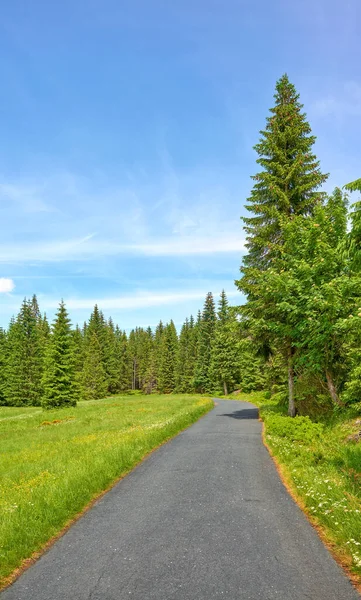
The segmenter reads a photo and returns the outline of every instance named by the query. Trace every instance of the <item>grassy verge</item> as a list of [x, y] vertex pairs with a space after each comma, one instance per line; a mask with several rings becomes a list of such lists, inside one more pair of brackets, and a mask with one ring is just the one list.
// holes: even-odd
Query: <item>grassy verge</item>
[[213, 406], [210, 399], [181, 395], [175, 396], [112, 397], [99, 401], [79, 403], [77, 408], [43, 412], [38, 408], [0, 408], [0, 585], [5, 583], [8, 576], [35, 552], [37, 552], [95, 497], [135, 466], [145, 455], [195, 421]]
[[361, 443], [347, 441], [347, 437], [361, 429], [361, 415], [351, 411], [340, 412], [316, 422], [312, 421], [307, 417], [297, 417], [293, 420], [285, 415], [286, 411], [259, 392], [242, 396], [237, 395], [234, 399], [251, 401], [259, 407], [261, 417], [265, 424], [265, 440], [280, 467], [283, 477], [303, 509], [318, 528], [323, 538], [340, 561], [353, 574], [354, 583], [361, 584]]

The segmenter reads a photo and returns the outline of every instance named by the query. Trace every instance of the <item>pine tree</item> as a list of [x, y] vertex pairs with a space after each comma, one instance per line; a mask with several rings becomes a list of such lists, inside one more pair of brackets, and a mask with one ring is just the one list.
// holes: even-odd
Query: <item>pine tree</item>
[[83, 369], [81, 375], [81, 397], [85, 400], [93, 400], [102, 398], [106, 396], [108, 387], [101, 346], [95, 330], [88, 339], [85, 349]]
[[125, 331], [121, 332], [117, 326], [116, 330], [117, 348], [118, 379], [118, 391], [127, 391], [131, 389], [132, 383], [132, 364], [128, 346], [128, 340]]
[[34, 311], [32, 301], [28, 301], [24, 299], [20, 311], [16, 320], [12, 320], [7, 337], [6, 384], [5, 393], [7, 404], [16, 406], [31, 405], [40, 405], [42, 396], [43, 352], [42, 341], [40, 336], [37, 318]]
[[266, 129], [260, 132], [261, 138], [255, 149], [259, 156], [257, 163], [262, 167], [262, 171], [252, 177], [255, 182], [247, 207], [255, 216], [244, 218], [248, 252], [244, 260], [244, 267], [265, 269], [270, 265], [274, 256], [280, 252], [282, 244], [282, 217], [290, 218], [295, 215], [313, 214], [314, 207], [325, 198], [325, 194], [316, 190], [327, 180], [328, 175], [322, 174], [317, 160], [312, 150], [316, 137], [311, 134], [311, 129], [302, 110], [303, 106], [299, 101], [299, 95], [285, 74], [276, 84], [275, 106], [270, 109], [271, 114], [267, 119]]
[[119, 370], [117, 353], [118, 349], [114, 325], [111, 318], [105, 326], [104, 335], [104, 364], [107, 378], [108, 392], [111, 394], [116, 394], [119, 390]]
[[0, 327], [0, 406], [7, 405], [6, 396], [6, 335], [5, 330]]
[[238, 364], [237, 347], [237, 324], [234, 318], [232, 319], [230, 309], [225, 291], [223, 290], [220, 297], [218, 312], [218, 318], [215, 328], [214, 340], [212, 346], [210, 370], [210, 378], [213, 385], [221, 385], [226, 396], [231, 386], [234, 384], [237, 377]]
[[74, 382], [77, 389], [77, 396], [79, 397], [81, 394], [81, 379], [84, 361], [84, 357], [85, 345], [84, 336], [78, 324], [75, 328], [72, 332], [72, 341], [74, 352]]
[[140, 389], [139, 364], [140, 361], [139, 356], [139, 346], [140, 328], [136, 328], [129, 333], [128, 347], [131, 363], [131, 389], [134, 390]]
[[62, 301], [56, 314], [56, 318], [53, 325], [51, 338], [45, 356], [45, 365], [43, 377], [43, 383], [44, 393], [42, 401], [42, 405], [44, 409], [49, 409], [67, 407], [76, 405], [76, 395], [77, 389], [75, 383], [75, 371], [73, 338], [70, 321], [64, 302]]
[[159, 372], [158, 388], [161, 393], [171, 393], [175, 390], [176, 382], [176, 371], [178, 348], [178, 338], [176, 329], [172, 320], [165, 328], [162, 336], [161, 347], [161, 354]]
[[[241, 270], [243, 277], [237, 283], [239, 289], [245, 293], [248, 301], [244, 311], [247, 317], [254, 321], [254, 330], [263, 337], [272, 336], [267, 325], [262, 307], [263, 273], [270, 269], [275, 269], [274, 262], [282, 255], [283, 245], [283, 230], [288, 221], [299, 215], [312, 215], [316, 206], [324, 200], [325, 194], [317, 191], [329, 176], [322, 174], [317, 160], [312, 150], [316, 138], [311, 133], [311, 129], [302, 110], [298, 94], [286, 74], [276, 83], [275, 105], [270, 112], [265, 130], [261, 132], [261, 138], [255, 149], [259, 156], [257, 161], [263, 170], [253, 177], [255, 182], [247, 208], [254, 216], [244, 218], [248, 253], [244, 260]], [[294, 364], [295, 348], [290, 327], [288, 333], [282, 342], [285, 349], [285, 358], [287, 362], [289, 389], [289, 415], [295, 416], [294, 387]]]
[[177, 382], [176, 386], [177, 392], [185, 393], [194, 391], [194, 381], [197, 353], [197, 332], [196, 330], [193, 315], [188, 320], [188, 317], [182, 327], [179, 338], [179, 351], [178, 356], [176, 378]]
[[200, 322], [198, 319], [198, 337], [197, 360], [195, 371], [195, 375], [194, 384], [196, 389], [201, 392], [210, 391], [212, 387], [211, 375], [210, 373], [211, 351], [213, 342], [216, 319], [215, 307], [212, 293], [209, 292], [206, 297], [203, 311]]
[[152, 358], [154, 366], [154, 375], [156, 388], [159, 389], [158, 380], [159, 382], [159, 374], [161, 362], [162, 339], [164, 332], [164, 326], [162, 321], [160, 321], [156, 328], [154, 337], [153, 352], [153, 356]]

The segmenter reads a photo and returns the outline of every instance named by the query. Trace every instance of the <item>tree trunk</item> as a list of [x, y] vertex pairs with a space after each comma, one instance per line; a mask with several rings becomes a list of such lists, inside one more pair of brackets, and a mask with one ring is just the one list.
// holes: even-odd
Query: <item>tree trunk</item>
[[291, 417], [295, 417], [296, 413], [295, 403], [294, 398], [294, 378], [293, 355], [293, 349], [290, 343], [288, 349], [288, 386], [289, 398], [288, 415]]
[[228, 394], [228, 390], [226, 381], [223, 382], [224, 391], [224, 395], [227, 396]]
[[342, 406], [342, 403], [337, 393], [337, 391], [331, 374], [330, 371], [326, 370], [326, 378], [329, 392], [333, 403], [339, 406]]

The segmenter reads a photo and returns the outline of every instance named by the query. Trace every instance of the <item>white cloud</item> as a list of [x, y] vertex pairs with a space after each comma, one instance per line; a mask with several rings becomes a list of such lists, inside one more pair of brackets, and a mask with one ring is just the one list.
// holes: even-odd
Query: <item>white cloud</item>
[[0, 182], [0, 197], [3, 203], [6, 199], [9, 203], [14, 203], [19, 206], [21, 210], [25, 213], [51, 212], [54, 210], [52, 206], [41, 197], [44, 195], [45, 189], [43, 185], [19, 184], [4, 182]]
[[177, 238], [165, 239], [163, 240], [129, 246], [129, 249], [133, 249], [135, 252], [149, 256], [178, 256], [240, 252], [244, 251], [244, 241], [233, 234], [229, 236], [223, 237], [210, 236], [209, 238], [203, 238], [187, 236]]
[[196, 235], [190, 236], [175, 236], [171, 238], [161, 238], [141, 243], [122, 244], [117, 242], [104, 241], [91, 234], [82, 238], [69, 240], [57, 240], [34, 244], [29, 242], [21, 245], [4, 244], [0, 246], [0, 263], [23, 263], [36, 262], [45, 263], [61, 261], [90, 260], [95, 260], [111, 256], [131, 255], [152, 256], [178, 256], [205, 255], [221, 253], [241, 253], [244, 249], [244, 241], [234, 233], [219, 236], [215, 234], [201, 238]]
[[[64, 300], [66, 305], [69, 310], [87, 309], [93, 309], [94, 305], [98, 304], [99, 308], [103, 310], [132, 309], [142, 309], [150, 307], [173, 304], [179, 304], [186, 301], [195, 300], [205, 300], [205, 290], [191, 290], [186, 292], [172, 291], [161, 293], [149, 291], [144, 291], [131, 295], [108, 297], [97, 297], [81, 299], [70, 298]], [[44, 298], [41, 303], [49, 308], [55, 308], [59, 302], [48, 301]], [[239, 296], [239, 292], [233, 290], [226, 293], [228, 297]]]
[[[146, 291], [139, 291], [133, 294], [108, 297], [94, 296], [90, 298], [81, 298], [63, 297], [64, 301], [68, 310], [92, 310], [96, 303], [101, 310], [107, 311], [112, 310], [127, 309], [134, 310], [152, 307], [170, 305], [181, 304], [188, 301], [197, 300], [203, 301], [206, 294], [206, 289], [198, 290], [193, 290], [184, 291], [172, 290], [162, 292]], [[39, 295], [38, 299], [42, 309], [52, 311], [58, 307], [59, 303], [59, 299], [43, 295]], [[241, 299], [241, 295], [238, 291], [234, 290], [226, 290], [226, 293], [229, 298], [234, 297]], [[18, 304], [12, 303], [5, 307], [15, 310], [18, 308]], [[213, 294], [217, 300], [219, 293], [219, 289]]]
[[8, 278], [0, 278], [0, 293], [9, 293], [13, 291], [15, 287], [15, 284], [13, 280]]

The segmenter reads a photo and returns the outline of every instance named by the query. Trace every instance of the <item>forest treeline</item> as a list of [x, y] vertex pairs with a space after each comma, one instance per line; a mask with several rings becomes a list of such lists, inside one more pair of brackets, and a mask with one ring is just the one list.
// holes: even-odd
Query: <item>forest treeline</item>
[[261, 360], [254, 355], [253, 346], [246, 333], [241, 334], [238, 309], [229, 306], [226, 294], [222, 292], [217, 309], [211, 292], [207, 294], [202, 312], [186, 320], [178, 334], [173, 321], [158, 324], [154, 331], [150, 328], [136, 328], [127, 335], [95, 306], [89, 320], [81, 327], [72, 328], [65, 304], [61, 302], [54, 322], [51, 328], [46, 317], [40, 312], [36, 296], [29, 300], [25, 299], [17, 316], [13, 318], [7, 331], [0, 330], [0, 404], [12, 406], [41, 405], [45, 408], [75, 405], [77, 399], [94, 400], [107, 395], [139, 390], [147, 394], [157, 391], [161, 393], [177, 393], [208, 392], [219, 389], [226, 393], [233, 390], [236, 384], [247, 390], [259, 389], [263, 386]]
[[255, 149], [258, 155], [259, 172], [253, 176], [254, 185], [246, 207], [251, 215], [243, 218], [247, 252], [241, 266], [241, 278], [235, 283], [247, 300], [241, 307], [230, 307], [223, 291], [216, 309], [212, 293], [207, 295], [202, 313], [186, 320], [178, 335], [174, 322], [157, 325], [156, 330], [137, 328], [128, 335], [110, 320], [106, 320], [97, 305], [85, 326], [72, 329], [65, 305], [61, 303], [52, 328], [40, 312], [36, 298], [24, 301], [18, 316], [12, 320], [7, 331], [0, 330], [0, 404], [53, 407], [76, 403], [77, 398], [94, 399], [115, 393], [138, 390], [145, 392], [229, 392], [237, 388], [246, 391], [265, 389], [288, 405], [288, 415], [293, 416], [298, 412], [306, 414], [361, 401], [361, 201], [349, 204], [348, 192], [361, 191], [361, 179], [327, 194], [322, 188], [328, 178], [314, 153], [315, 138], [294, 86], [285, 74], [276, 84], [275, 101]]

